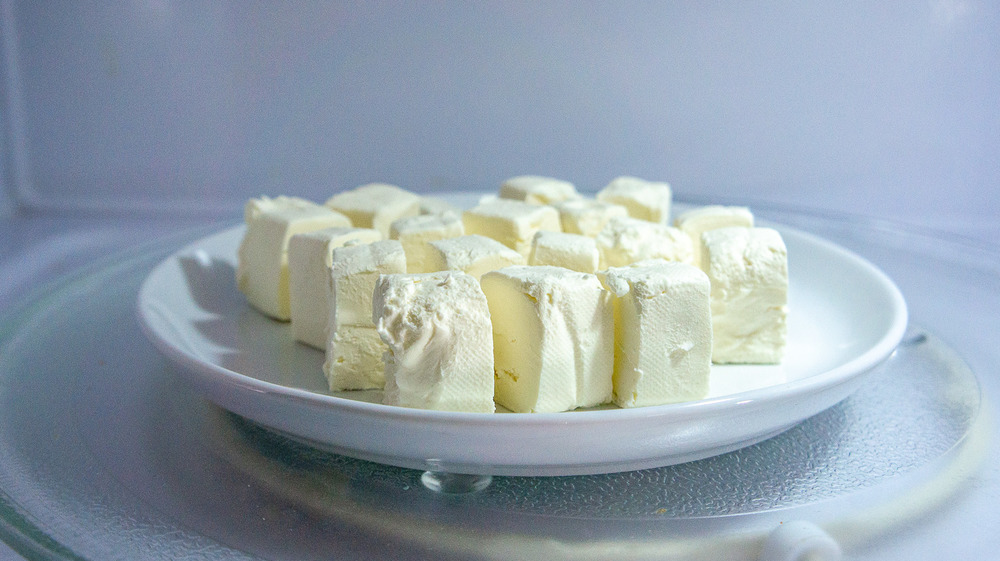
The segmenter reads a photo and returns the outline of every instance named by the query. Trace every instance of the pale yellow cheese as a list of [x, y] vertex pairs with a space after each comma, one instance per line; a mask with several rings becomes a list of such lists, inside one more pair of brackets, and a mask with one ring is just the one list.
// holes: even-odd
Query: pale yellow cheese
[[554, 207], [535, 205], [515, 200], [498, 199], [480, 204], [473, 208], [464, 212], [462, 217], [466, 234], [478, 234], [494, 239], [519, 252], [525, 259], [529, 255], [534, 234], [539, 231], [562, 231], [558, 212]]
[[497, 403], [515, 412], [558, 412], [605, 403], [611, 400], [614, 336], [611, 297], [594, 274], [580, 273], [557, 267], [514, 266], [484, 274], [480, 281], [487, 298], [492, 319]]
[[600, 253], [594, 239], [583, 235], [558, 232], [541, 231], [536, 233], [533, 240], [531, 253], [527, 264], [534, 266], [542, 266], [547, 265], [563, 267], [575, 271], [587, 273], [594, 273], [598, 269], [600, 262]]
[[380, 276], [375, 289], [372, 314], [379, 334], [387, 347], [383, 404], [438, 410], [491, 413], [495, 410], [492, 335], [489, 310], [486, 299], [476, 279], [457, 270], [422, 274], [392, 274]]
[[348, 228], [332, 228], [293, 235], [288, 247], [290, 316], [292, 336], [295, 340], [320, 349], [325, 349], [327, 345], [327, 326], [332, 299], [330, 284], [330, 271], [333, 249], [350, 244], [369, 243], [382, 240], [381, 234], [374, 229]]
[[585, 235], [591, 237], [596, 237], [611, 218], [628, 216], [628, 211], [624, 206], [592, 199], [581, 198], [562, 202], [553, 205], [560, 214], [561, 225], [564, 232]]
[[[385, 240], [367, 244], [337, 248], [332, 251], [330, 274], [331, 306], [329, 310], [327, 352], [323, 369], [332, 390], [381, 388], [384, 383], [384, 364], [380, 353], [387, 349], [362, 328], [374, 329], [372, 318], [372, 296], [377, 279], [381, 274], [402, 273], [406, 271], [405, 253], [397, 240]], [[375, 346], [381, 347], [381, 352], [375, 352]], [[364, 375], [359, 375], [358, 369], [364, 370]], [[362, 382], [368, 385], [358, 387]]]
[[610, 219], [595, 240], [601, 255], [601, 269], [624, 266], [647, 259], [661, 259], [690, 263], [693, 258], [693, 245], [689, 237], [679, 229], [666, 225], [629, 217], [618, 217]]
[[788, 263], [786, 246], [779, 232], [769, 228], [726, 227], [701, 233], [706, 270], [711, 282], [711, 303], [714, 340], [713, 361], [717, 363], [779, 363], [784, 356], [787, 334]]
[[321, 205], [300, 198], [280, 196], [275, 198], [263, 197], [247, 201], [245, 208], [246, 231], [239, 247], [236, 280], [238, 289], [243, 292], [249, 304], [264, 314], [281, 321], [289, 321], [290, 314], [288, 256], [288, 245], [292, 236], [299, 233], [333, 227], [348, 227], [352, 224], [345, 216]]
[[430, 242], [431, 251], [428, 255], [428, 267], [434, 271], [453, 270], [462, 271], [478, 279], [486, 272], [503, 268], [508, 266], [525, 264], [525, 258], [519, 253], [497, 241], [481, 235], [473, 234]]
[[499, 198], [518, 200], [537, 205], [549, 205], [558, 202], [580, 198], [575, 186], [570, 182], [549, 177], [533, 175], [523, 175], [510, 178], [503, 182], [499, 191]]
[[417, 215], [420, 211], [421, 200], [420, 196], [393, 185], [381, 183], [371, 183], [332, 196], [326, 201], [325, 205], [347, 216], [355, 227], [373, 228], [381, 232], [384, 238], [388, 238], [391, 223], [401, 218]]
[[719, 228], [735, 226], [742, 227], [754, 227], [754, 217], [748, 208], [739, 206], [709, 205], [688, 210], [678, 215], [674, 222], [674, 226], [682, 230], [691, 238], [693, 246], [693, 264], [702, 268], [701, 243], [701, 234], [706, 231]]
[[429, 243], [433, 241], [461, 236], [465, 233], [460, 215], [450, 212], [439, 214], [429, 214], [403, 218], [392, 223], [390, 230], [390, 238], [400, 241], [406, 254], [407, 262], [407, 273], [419, 273], [432, 272], [436, 270], [432, 255], [433, 249]]
[[600, 272], [599, 276], [608, 290], [615, 295], [614, 303], [615, 331], [614, 402], [621, 407], [639, 407], [702, 399], [708, 393], [713, 342], [710, 308], [710, 281], [703, 271], [690, 264], [653, 260]]
[[626, 207], [631, 217], [661, 224], [669, 224], [672, 199], [672, 191], [670, 185], [664, 182], [653, 182], [630, 176], [621, 176], [612, 181], [596, 195], [597, 200], [609, 203], [618, 204]]

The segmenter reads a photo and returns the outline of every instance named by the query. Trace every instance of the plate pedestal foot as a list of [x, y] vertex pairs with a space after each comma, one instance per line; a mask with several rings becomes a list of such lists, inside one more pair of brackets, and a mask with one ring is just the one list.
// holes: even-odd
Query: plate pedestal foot
[[446, 494], [462, 494], [478, 492], [489, 486], [492, 481], [492, 475], [459, 474], [436, 471], [425, 471], [421, 477], [421, 482], [427, 488], [433, 491]]

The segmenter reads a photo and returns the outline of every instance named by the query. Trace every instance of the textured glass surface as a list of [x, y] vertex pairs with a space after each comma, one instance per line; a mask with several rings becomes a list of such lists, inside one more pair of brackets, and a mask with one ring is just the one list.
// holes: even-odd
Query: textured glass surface
[[[137, 288], [151, 266], [179, 244], [173, 243], [149, 255], [108, 262], [45, 291], [0, 326], [0, 529], [5, 539], [33, 557], [112, 559], [367, 558], [641, 558], [686, 557], [713, 547], [731, 547], [730, 558], [755, 556], [754, 542], [740, 540], [737, 533], [760, 529], [782, 513], [822, 507], [824, 517], [850, 519], [859, 498], [892, 503], [876, 492], [889, 486], [917, 486], [945, 466], [972, 426], [981, 402], [977, 380], [945, 345], [930, 334], [915, 328], [897, 354], [850, 399], [768, 441], [722, 456], [679, 466], [609, 475], [553, 478], [498, 477], [481, 493], [449, 497], [423, 488], [420, 473], [323, 453], [274, 434], [208, 404], [154, 350], [140, 333], [133, 310]], [[916, 511], [894, 517], [893, 524], [905, 524]]]

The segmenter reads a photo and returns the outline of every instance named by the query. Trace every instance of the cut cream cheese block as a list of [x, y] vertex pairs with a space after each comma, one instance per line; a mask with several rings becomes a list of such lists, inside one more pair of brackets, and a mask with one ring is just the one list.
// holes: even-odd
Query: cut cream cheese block
[[400, 241], [406, 254], [407, 264], [407, 273], [422, 273], [436, 271], [431, 254], [434, 250], [429, 244], [433, 241], [461, 236], [465, 233], [460, 214], [446, 212], [441, 214], [429, 214], [403, 218], [393, 222], [390, 228], [390, 238]]
[[674, 222], [674, 226], [682, 230], [691, 238], [693, 246], [693, 264], [702, 268], [701, 245], [701, 234], [706, 231], [724, 227], [754, 227], [754, 216], [747, 207], [733, 206], [710, 205], [689, 210], [679, 215]]
[[596, 195], [597, 200], [624, 206], [631, 217], [656, 223], [669, 224], [672, 196], [672, 191], [668, 183], [662, 182], [653, 182], [630, 176], [621, 176], [612, 181]]
[[513, 265], [525, 265], [525, 258], [520, 253], [493, 239], [480, 235], [473, 234], [430, 242], [431, 250], [428, 257], [428, 267], [436, 271], [453, 270], [462, 271], [473, 276], [478, 280], [484, 273]]
[[466, 234], [479, 234], [498, 241], [520, 253], [527, 259], [534, 234], [539, 231], [562, 231], [558, 212], [554, 207], [535, 205], [515, 200], [497, 199], [479, 205], [463, 213], [462, 217]]
[[423, 274], [393, 274], [380, 276], [374, 291], [372, 314], [378, 333], [389, 349], [386, 355], [384, 404], [426, 409], [474, 412], [494, 412], [493, 346], [489, 307], [477, 279], [456, 270]]
[[[395, 240], [385, 240], [368, 244], [342, 247], [332, 250], [329, 283], [332, 296], [329, 312], [326, 357], [323, 368], [331, 390], [366, 389], [383, 387], [384, 379], [384, 365], [382, 355], [386, 347], [366, 329], [375, 330], [372, 318], [372, 297], [377, 278], [382, 274], [406, 272], [405, 254], [400, 243]], [[362, 382], [368, 385], [357, 387]]]
[[690, 264], [654, 260], [641, 262], [628, 267], [612, 268], [598, 274], [607, 289], [614, 295], [614, 315], [616, 346], [613, 382], [615, 403], [622, 407], [639, 407], [702, 399], [708, 394], [713, 342], [710, 308], [710, 281], [704, 272]]
[[384, 355], [387, 349], [374, 326], [362, 326], [346, 325], [341, 326], [331, 333], [327, 349], [326, 359], [323, 368], [331, 391], [366, 389], [381, 389], [384, 385], [384, 374], [385, 370]]
[[527, 264], [534, 266], [542, 266], [547, 265], [563, 267], [575, 271], [589, 273], [597, 272], [600, 262], [600, 253], [594, 239], [583, 235], [558, 232], [541, 231], [536, 233], [533, 240], [531, 253]]
[[480, 281], [488, 301], [492, 319], [497, 403], [515, 412], [558, 412], [605, 403], [611, 401], [614, 335], [611, 295], [602, 286], [596, 275], [576, 272], [557, 267], [514, 266], [484, 274]]
[[294, 234], [334, 227], [351, 227], [349, 219], [343, 215], [323, 206], [300, 198], [280, 196], [275, 198], [262, 197], [248, 201], [245, 207], [246, 232], [239, 247], [236, 277], [237, 287], [246, 297], [249, 304], [264, 314], [281, 321], [288, 321], [290, 317], [288, 256], [288, 244]]
[[294, 339], [322, 350], [327, 346], [327, 327], [332, 299], [330, 284], [330, 269], [332, 262], [332, 250], [350, 244], [369, 243], [381, 240], [383, 236], [375, 229], [349, 228], [331, 228], [293, 235], [289, 242], [288, 252], [291, 331]]
[[567, 200], [578, 199], [580, 196], [571, 182], [548, 177], [531, 175], [524, 175], [510, 178], [503, 182], [499, 191], [499, 198], [518, 200], [537, 205], [547, 205]]
[[346, 215], [355, 227], [373, 228], [381, 232], [384, 238], [389, 238], [391, 223], [400, 218], [417, 215], [420, 211], [421, 197], [394, 185], [379, 183], [371, 183], [334, 195], [326, 201], [324, 205]]
[[628, 216], [628, 211], [624, 206], [592, 199], [581, 198], [558, 203], [553, 205], [560, 214], [561, 225], [564, 232], [585, 235], [591, 237], [596, 237], [611, 218]]
[[713, 363], [778, 363], [782, 360], [786, 343], [786, 325], [788, 282], [788, 267], [786, 247], [779, 233], [771, 228], [728, 227], [704, 232], [701, 236], [705, 268], [711, 282], [711, 303], [714, 339]]
[[629, 217], [617, 217], [611, 219], [595, 239], [601, 255], [601, 269], [626, 266], [639, 261], [650, 259], [661, 259], [690, 263], [693, 258], [693, 249], [691, 240], [685, 233], [674, 227]]

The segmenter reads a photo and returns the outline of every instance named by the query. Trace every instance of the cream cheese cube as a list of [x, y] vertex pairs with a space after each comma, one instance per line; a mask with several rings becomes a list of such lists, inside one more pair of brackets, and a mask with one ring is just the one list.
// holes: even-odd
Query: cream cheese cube
[[388, 348], [386, 356], [384, 404], [426, 409], [490, 413], [495, 412], [492, 335], [489, 310], [485, 296], [475, 278], [456, 270], [422, 274], [393, 274], [380, 276], [375, 289], [372, 316], [379, 334]]
[[701, 243], [701, 234], [706, 231], [719, 228], [735, 226], [742, 227], [754, 227], [754, 216], [747, 207], [733, 206], [710, 205], [689, 210], [677, 216], [674, 222], [674, 226], [682, 230], [691, 238], [693, 246], [693, 264], [702, 268]]
[[496, 240], [520, 253], [526, 258], [530, 255], [531, 244], [534, 234], [539, 231], [561, 231], [558, 211], [550, 206], [533, 205], [525, 202], [505, 199], [498, 199], [494, 201], [484, 203], [464, 212], [462, 217], [466, 234], [479, 234]]
[[708, 394], [713, 342], [709, 279], [704, 272], [690, 264], [657, 260], [641, 262], [628, 267], [613, 268], [598, 274], [605, 286], [614, 296], [615, 339], [614, 402], [621, 407], [639, 407], [702, 399]]
[[382, 183], [371, 183], [334, 195], [326, 201], [324, 205], [346, 215], [355, 227], [373, 228], [381, 232], [384, 238], [388, 238], [391, 223], [401, 218], [417, 215], [420, 211], [421, 197], [396, 186]]
[[597, 200], [624, 206], [631, 217], [656, 223], [669, 224], [672, 195], [672, 191], [668, 183], [662, 182], [653, 182], [630, 176], [621, 176], [612, 181], [596, 195]]
[[[375, 284], [381, 274], [404, 273], [406, 269], [405, 253], [397, 240], [385, 240], [367, 244], [341, 247], [332, 250], [329, 283], [332, 296], [329, 312], [326, 357], [323, 368], [331, 390], [367, 389], [383, 387], [384, 381], [384, 365], [381, 354], [387, 349], [368, 332], [361, 328], [375, 329], [372, 319], [372, 300]], [[358, 387], [363, 381], [366, 385]]]
[[374, 389], [380, 389], [384, 387], [385, 380], [384, 375], [385, 370], [384, 353], [388, 350], [374, 326], [342, 325], [330, 334], [323, 369], [331, 391]]
[[428, 257], [428, 267], [436, 271], [453, 270], [462, 271], [478, 279], [487, 272], [513, 265], [525, 265], [525, 258], [519, 253], [497, 241], [481, 235], [473, 234], [430, 242], [431, 251]]
[[327, 346], [327, 326], [332, 298], [329, 280], [333, 249], [350, 244], [375, 242], [383, 238], [376, 229], [348, 228], [331, 228], [293, 235], [288, 246], [290, 315], [292, 336], [296, 340], [322, 350]]
[[585, 235], [591, 237], [596, 237], [611, 218], [628, 216], [628, 211], [624, 206], [595, 200], [582, 198], [554, 204], [560, 215], [561, 226], [564, 232]]
[[249, 304], [259, 311], [277, 320], [286, 321], [290, 320], [288, 245], [292, 236], [299, 233], [333, 227], [347, 227], [351, 225], [347, 217], [326, 207], [300, 198], [280, 196], [275, 198], [263, 197], [249, 200], [245, 207], [246, 231], [239, 247], [236, 277], [237, 287], [246, 297]]
[[600, 260], [600, 254], [595, 239], [583, 235], [558, 232], [539, 231], [534, 237], [528, 264], [534, 266], [543, 266], [547, 265], [562, 267], [575, 271], [587, 273], [594, 273], [599, 268]]
[[779, 232], [769, 228], [726, 227], [705, 232], [701, 234], [705, 261], [705, 270], [711, 282], [711, 302], [714, 340], [713, 363], [778, 363], [782, 360], [786, 343], [786, 329], [788, 278], [787, 250]]
[[390, 238], [400, 241], [406, 254], [408, 273], [419, 273], [432, 272], [436, 270], [431, 254], [433, 249], [429, 244], [433, 241], [461, 236], [464, 234], [464, 227], [459, 214], [445, 212], [441, 214], [432, 214], [416, 216], [400, 219], [392, 223], [390, 230]]
[[372, 292], [378, 277], [383, 274], [406, 273], [405, 253], [400, 242], [396, 240], [382, 240], [374, 243], [336, 248], [331, 252], [330, 283], [332, 294], [332, 300], [330, 310], [330, 328], [334, 329], [344, 325], [363, 326], [374, 326], [372, 319]]
[[595, 240], [601, 255], [601, 269], [626, 266], [639, 261], [650, 259], [662, 259], [690, 263], [693, 258], [693, 245], [689, 237], [679, 229], [661, 224], [629, 217], [618, 217], [610, 220]]
[[503, 182], [499, 191], [499, 198], [518, 200], [537, 205], [548, 205], [562, 201], [576, 199], [580, 197], [574, 185], [570, 182], [549, 177], [530, 175], [523, 175], [510, 178]]
[[613, 312], [610, 292], [605, 291], [596, 275], [580, 273], [557, 267], [514, 266], [484, 274], [480, 282], [488, 301], [492, 317], [497, 403], [515, 412], [556, 412], [597, 405], [611, 401], [614, 346]]

